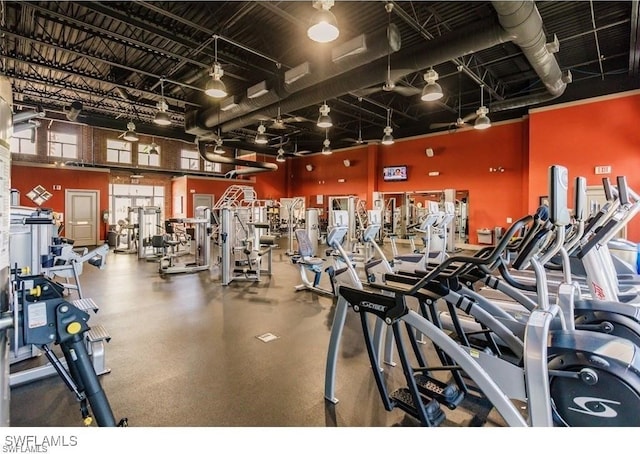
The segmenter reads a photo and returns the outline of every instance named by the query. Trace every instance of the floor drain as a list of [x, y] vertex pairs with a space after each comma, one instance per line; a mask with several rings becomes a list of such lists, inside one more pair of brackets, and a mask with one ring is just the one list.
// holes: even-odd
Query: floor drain
[[271, 333], [266, 333], [256, 336], [256, 338], [266, 343], [278, 339], [279, 337]]

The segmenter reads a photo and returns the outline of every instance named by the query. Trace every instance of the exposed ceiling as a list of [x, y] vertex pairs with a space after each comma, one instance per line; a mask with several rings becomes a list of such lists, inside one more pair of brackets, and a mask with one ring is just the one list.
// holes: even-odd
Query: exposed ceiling
[[[336, 0], [332, 8], [341, 32], [336, 42], [321, 44], [312, 42], [305, 33], [315, 9], [311, 1], [93, 2], [2, 1], [0, 49], [2, 72], [12, 80], [15, 110], [43, 107], [48, 117], [64, 120], [72, 101], [83, 103], [78, 122], [125, 131], [128, 121], [134, 121], [138, 132], [193, 141], [198, 136], [205, 142], [220, 133], [225, 147], [263, 150], [274, 155], [282, 142], [287, 153], [307, 151], [319, 152], [327, 135], [333, 149], [352, 146], [358, 138], [380, 140], [388, 120], [396, 138], [418, 135], [437, 130], [456, 130], [457, 117], [473, 122], [482, 97], [492, 121], [520, 117], [531, 106], [581, 99], [640, 87], [638, 1], [559, 1], [537, 2], [543, 44], [557, 38], [560, 51], [546, 55], [536, 68], [527, 52], [528, 32], [506, 33], [497, 12], [523, 2], [448, 1], [393, 2]], [[222, 111], [219, 102], [203, 93], [216, 57], [224, 72], [222, 79], [240, 107]], [[419, 98], [425, 84], [424, 73], [431, 67], [437, 71], [445, 97], [429, 104]], [[334, 63], [331, 51], [364, 33], [367, 51]], [[163, 91], [172, 125], [161, 127], [152, 123]], [[334, 125], [326, 132], [315, 124], [323, 101], [327, 102]], [[252, 142], [260, 122], [266, 127], [269, 143], [259, 148]], [[291, 84], [283, 83], [307, 61], [310, 74]], [[246, 94], [264, 82], [268, 93], [250, 100]], [[389, 74], [396, 87], [389, 91], [382, 88]], [[399, 33], [399, 39], [387, 33], [389, 23]], [[279, 111], [283, 121], [279, 128], [272, 127]], [[554, 76], [553, 64], [559, 72], [554, 83], [544, 79]]]

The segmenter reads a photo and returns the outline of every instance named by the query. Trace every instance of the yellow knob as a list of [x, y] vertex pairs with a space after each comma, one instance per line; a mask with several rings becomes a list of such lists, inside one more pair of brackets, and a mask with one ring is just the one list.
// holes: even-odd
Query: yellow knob
[[41, 296], [41, 288], [40, 286], [36, 286], [35, 288], [30, 289], [29, 293], [31, 296], [35, 296], [37, 297]]
[[81, 331], [82, 325], [78, 322], [72, 322], [67, 326], [66, 331], [70, 334], [76, 334]]
[[83, 423], [84, 421], [85, 426], [90, 426], [92, 424], [92, 420], [93, 421], [91, 416], [87, 416], [89, 417], [84, 418]]

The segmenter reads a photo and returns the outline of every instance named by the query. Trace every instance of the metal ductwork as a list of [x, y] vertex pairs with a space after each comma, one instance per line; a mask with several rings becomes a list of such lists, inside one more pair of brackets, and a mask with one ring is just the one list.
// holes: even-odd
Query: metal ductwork
[[255, 173], [267, 171], [274, 171], [278, 169], [278, 166], [274, 163], [227, 158], [206, 150], [206, 142], [198, 141], [197, 145], [200, 156], [205, 160], [209, 162], [218, 163], [228, 165], [235, 165], [253, 168], [254, 170], [250, 172], [246, 168], [247, 172], [241, 173], [239, 172], [246, 170], [244, 169], [234, 171], [239, 175]]
[[[269, 92], [262, 96], [252, 99], [246, 96], [234, 107], [227, 111], [220, 111], [218, 104], [200, 112], [188, 112], [185, 118], [185, 131], [190, 134], [203, 135], [216, 126], [241, 116], [258, 111], [267, 106], [274, 105], [293, 94], [377, 60], [399, 50], [401, 45], [400, 33], [395, 24], [369, 35], [361, 35], [339, 47], [336, 52], [330, 52], [326, 54], [327, 58], [317, 61], [305, 62], [297, 67], [279, 73], [276, 80], [266, 81]], [[278, 114], [276, 107], [273, 114], [268, 117], [274, 117]], [[256, 122], [253, 115], [251, 123]]]
[[502, 101], [494, 103], [491, 107], [492, 111], [498, 111], [522, 107], [552, 100], [562, 95], [571, 79], [570, 72], [564, 76], [553, 53], [558, 51], [558, 45], [548, 45], [544, 31], [541, 17], [534, 1], [492, 1], [493, 6], [497, 13], [500, 24], [509, 33], [511, 41], [520, 47], [525, 56], [546, 88], [547, 93], [521, 97], [516, 99]]
[[14, 128], [19, 123], [25, 122], [32, 119], [39, 118], [45, 118], [45, 112], [43, 108], [39, 106], [36, 110], [32, 111], [27, 111], [21, 112], [14, 114], [12, 118], [13, 120]]
[[32, 129], [34, 130], [41, 126], [41, 125], [40, 121], [31, 119], [27, 121], [18, 123], [13, 125], [13, 132], [14, 134], [27, 130]]
[[238, 176], [244, 176], [276, 170], [276, 169], [251, 168], [250, 168], [248, 169], [235, 169], [228, 172], [225, 175], [226, 178], [235, 178]]
[[[479, 22], [471, 29], [438, 37], [426, 43], [422, 43], [397, 52], [393, 66], [394, 73], [401, 76], [410, 74], [450, 60], [454, 58], [466, 55], [509, 41], [509, 34], [494, 20]], [[287, 112], [295, 111], [310, 105], [317, 104], [324, 100], [341, 96], [361, 88], [385, 83], [387, 70], [387, 62], [382, 60], [373, 64], [353, 70], [334, 78], [293, 94], [279, 104], [282, 111]], [[277, 115], [278, 105], [272, 105], [220, 125], [221, 132], [228, 132], [255, 123], [255, 116], [272, 116]]]

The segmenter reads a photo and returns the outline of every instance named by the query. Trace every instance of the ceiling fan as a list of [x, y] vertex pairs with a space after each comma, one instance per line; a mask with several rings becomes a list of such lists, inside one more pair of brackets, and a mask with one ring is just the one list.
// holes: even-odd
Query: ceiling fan
[[474, 112], [462, 117], [461, 112], [461, 89], [460, 72], [458, 76], [459, 82], [458, 105], [458, 117], [455, 122], [433, 123], [430, 125], [430, 129], [437, 129], [446, 128], [449, 130], [470, 129], [474, 127], [468, 123], [473, 120], [477, 117], [477, 112]]
[[159, 155], [158, 146], [154, 140], [151, 144], [145, 145], [144, 146], [140, 152], [140, 153], [152, 155]]
[[274, 118], [263, 118], [260, 120], [267, 121], [272, 121], [267, 127], [273, 129], [283, 130], [287, 129], [289, 123], [307, 122], [312, 121], [306, 118], [298, 116], [284, 117], [281, 114], [280, 107], [278, 107], [278, 115]]
[[366, 140], [362, 138], [362, 98], [360, 98], [362, 97], [358, 98], [359, 104], [358, 130], [358, 136], [356, 139], [352, 138], [349, 138], [343, 139], [348, 142], [352, 142], [359, 145], [364, 144], [371, 142], [370, 140]]
[[[390, 47], [387, 56], [387, 69], [385, 83], [381, 86], [366, 88], [355, 92], [360, 96], [366, 96], [380, 91], [397, 93], [403, 96], [412, 96], [421, 93], [421, 89], [411, 86], [397, 85], [396, 82], [409, 72], [405, 70], [391, 70], [391, 64], [390, 60], [391, 56], [391, 51]], [[388, 26], [391, 27], [391, 13], [393, 9], [393, 3], [387, 2], [385, 8], [388, 14]]]

